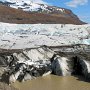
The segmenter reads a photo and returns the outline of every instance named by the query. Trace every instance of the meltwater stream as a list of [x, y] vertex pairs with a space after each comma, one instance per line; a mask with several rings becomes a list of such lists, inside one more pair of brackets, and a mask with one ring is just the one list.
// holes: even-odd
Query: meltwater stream
[[16, 82], [12, 84], [14, 87], [20, 90], [90, 90], [90, 83], [89, 82], [85, 82], [83, 78], [83, 77], [80, 76], [79, 78], [81, 79], [78, 79], [78, 77], [72, 76], [61, 76], [51, 75], [47, 75], [49, 76], [41, 77], [40, 77], [36, 79], [30, 81], [22, 82], [23, 83], [19, 82]]

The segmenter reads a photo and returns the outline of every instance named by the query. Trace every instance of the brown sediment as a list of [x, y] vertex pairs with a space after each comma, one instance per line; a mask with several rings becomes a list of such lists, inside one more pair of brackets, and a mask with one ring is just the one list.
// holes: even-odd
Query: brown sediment
[[0, 90], [17, 90], [15, 87], [11, 86], [10, 86], [7, 84], [0, 82]]

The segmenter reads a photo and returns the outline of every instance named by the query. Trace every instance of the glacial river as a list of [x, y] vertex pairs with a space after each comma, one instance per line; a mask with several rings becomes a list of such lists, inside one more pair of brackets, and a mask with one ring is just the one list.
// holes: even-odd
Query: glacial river
[[66, 77], [62, 76], [49, 75], [44, 77], [40, 77], [38, 78], [33, 80], [20, 83], [21, 82], [15, 82], [13, 85], [14, 87], [20, 90], [90, 90], [90, 83], [85, 81], [84, 80], [81, 76], [80, 78], [73, 76], [64, 76]]

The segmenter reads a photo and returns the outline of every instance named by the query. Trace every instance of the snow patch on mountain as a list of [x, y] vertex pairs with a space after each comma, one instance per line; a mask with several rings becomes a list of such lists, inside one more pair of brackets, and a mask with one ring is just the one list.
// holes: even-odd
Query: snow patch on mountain
[[25, 11], [37, 11], [41, 12], [46, 11], [49, 13], [53, 11], [59, 11], [63, 13], [64, 11], [64, 9], [56, 7], [52, 6], [54, 7], [50, 7], [47, 5], [48, 4], [40, 0], [39, 1], [38, 3], [36, 0], [0, 0], [1, 2], [6, 3], [7, 3], [7, 5], [13, 8], [17, 9], [21, 9]]

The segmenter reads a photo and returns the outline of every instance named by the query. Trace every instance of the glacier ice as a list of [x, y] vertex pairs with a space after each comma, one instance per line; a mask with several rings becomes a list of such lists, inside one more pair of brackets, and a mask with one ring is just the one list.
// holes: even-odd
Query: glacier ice
[[79, 25], [63, 24], [14, 24], [4, 23], [0, 22], [0, 47], [2, 48], [13, 49], [17, 48], [18, 49], [23, 48], [23, 49], [25, 48], [38, 47], [43, 45], [52, 46], [70, 45], [77, 44], [85, 44], [90, 45], [90, 26], [89, 24], [83, 25]]

